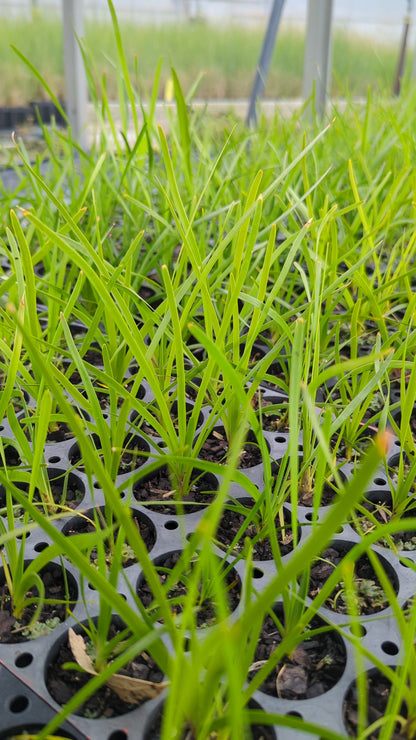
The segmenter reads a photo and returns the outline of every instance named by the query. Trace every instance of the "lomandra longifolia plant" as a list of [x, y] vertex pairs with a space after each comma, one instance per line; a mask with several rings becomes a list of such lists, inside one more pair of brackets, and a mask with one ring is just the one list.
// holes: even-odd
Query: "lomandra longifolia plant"
[[[4, 578], [15, 619], [30, 606], [29, 630], [35, 637], [45, 596], [41, 575], [49, 560], [72, 570], [78, 591], [64, 590], [60, 604], [72, 625], [75, 651], [69, 669], [85, 683], [38, 735], [50, 737], [96, 690], [124, 674], [130, 661], [146, 653], [158, 666], [160, 697], [141, 715], [160, 714], [141, 734], [163, 738], [243, 738], [268, 725], [279, 737], [287, 728], [325, 738], [414, 736], [412, 658], [415, 615], [411, 593], [396, 592], [393, 570], [401, 587], [414, 572], [413, 553], [401, 547], [407, 533], [413, 538], [414, 468], [414, 252], [412, 96], [381, 106], [369, 99], [360, 110], [350, 105], [327, 126], [301, 119], [261, 121], [255, 133], [246, 132], [240, 124], [220, 123], [192, 110], [192, 95], [183, 91], [174, 70], [169, 70], [175, 102], [168, 135], [155, 127], [156, 103], [164, 66], [158, 65], [147, 108], [140, 92], [139, 63], [131, 76], [119, 25], [110, 0], [121, 124], [117, 125], [106, 82], [86, 43], [81, 44], [100, 132], [87, 153], [75, 143], [71, 133], [42, 127], [47, 151], [32, 162], [22, 142], [15, 148], [22, 164], [12, 210], [0, 214], [5, 225], [0, 272], [0, 481], [3, 506], [0, 527]], [[311, 718], [319, 696], [296, 705], [303, 718], [290, 714], [279, 693], [286, 663], [300, 652], [305, 639], [333, 632], [349, 654], [340, 682], [357, 699], [347, 721], [340, 706], [334, 728], [317, 727]], [[62, 443], [63, 477], [78, 473], [89, 504], [74, 511], [52, 497], [50, 438], [63, 423], [71, 441]], [[372, 568], [383, 614], [361, 616], [362, 590], [376, 588], [356, 575], [363, 556]], [[325, 562], [329, 579], [313, 591], [311, 573], [327, 549], [350, 537], [339, 563]], [[385, 707], [374, 722], [368, 665], [383, 674], [388, 690]], [[385, 615], [400, 637], [381, 660], [382, 645], [370, 650], [373, 625], [380, 636]], [[266, 619], [280, 638], [276, 647], [260, 665], [255, 653]], [[136, 498], [137, 489], [163, 470], [166, 485], [156, 502]], [[216, 481], [202, 502], [188, 507], [188, 494], [207, 475]], [[149, 519], [157, 537], [153, 551], [147, 547], [132, 509]], [[25, 558], [33, 529], [42, 531], [46, 546], [29, 565]], [[226, 510], [241, 517], [230, 541], [221, 541], [221, 524]], [[222, 456], [218, 463], [202, 455], [210, 435], [221, 442]], [[388, 497], [390, 508], [369, 509], [374, 485]], [[68, 535], [62, 519], [70, 517], [94, 531]], [[248, 441], [259, 454], [253, 469], [242, 466]], [[256, 545], [270, 539], [267, 563], [258, 563]], [[275, 674], [276, 693], [264, 700], [263, 683]], [[289, 539], [293, 547], [283, 553], [282, 541]], [[139, 595], [145, 582], [148, 600]], [[382, 552], [391, 569], [382, 567]], [[172, 540], [175, 552], [164, 552]]]

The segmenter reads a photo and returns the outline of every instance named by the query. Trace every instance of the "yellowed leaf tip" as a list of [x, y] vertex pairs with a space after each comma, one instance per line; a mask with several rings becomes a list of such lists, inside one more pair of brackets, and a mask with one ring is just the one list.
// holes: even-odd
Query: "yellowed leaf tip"
[[391, 444], [393, 436], [393, 433], [391, 429], [387, 429], [377, 435], [375, 439], [375, 443], [382, 457], [385, 457], [387, 454]]

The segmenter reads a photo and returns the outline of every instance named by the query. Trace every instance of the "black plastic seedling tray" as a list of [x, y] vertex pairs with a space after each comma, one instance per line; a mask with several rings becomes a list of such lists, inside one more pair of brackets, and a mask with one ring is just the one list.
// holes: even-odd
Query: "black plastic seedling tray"
[[[73, 609], [73, 615], [48, 635], [24, 643], [0, 645], [0, 678], [2, 709], [0, 716], [0, 740], [4, 740], [25, 729], [34, 733], [47, 723], [61, 708], [50, 695], [46, 685], [46, 666], [70, 627], [87, 618], [80, 599]], [[277, 714], [298, 717], [342, 734], [346, 733], [342, 710], [345, 696], [356, 676], [356, 665], [351, 643], [341, 635], [344, 629], [347, 637], [350, 629], [344, 616], [322, 606], [320, 614], [340, 632], [346, 655], [345, 668], [341, 677], [331, 689], [317, 697], [297, 701], [276, 698], [261, 691], [254, 692], [253, 699], [258, 707]], [[92, 719], [71, 714], [62, 725], [61, 734], [75, 740], [150, 740], [152, 723], [163, 702], [163, 695], [121, 716], [104, 719]], [[153, 530], [154, 542], [150, 552], [154, 561], [171, 552], [182, 548], [184, 540], [194, 531], [203, 513], [203, 508], [188, 514], [160, 513], [150, 507], [141, 505], [133, 496], [130, 504], [138, 516], [143, 518]], [[359, 617], [363, 645], [380, 660], [395, 666], [400, 656], [401, 639], [390, 609], [384, 609], [381, 619]], [[46, 444], [45, 457], [50, 471], [70, 471], [84, 497], [78, 506], [84, 511], [105, 505], [104, 495], [96, 484], [90, 489], [87, 476], [71, 462], [76, 444], [74, 439]], [[402, 605], [415, 594], [415, 573], [391, 551], [374, 545], [373, 550], [379, 557], [396, 589], [399, 601]], [[288, 448], [288, 433], [265, 431], [264, 435], [273, 461], [281, 460]], [[254, 562], [257, 591], [261, 591], [275, 574], [275, 562], [266, 560]], [[41, 530], [35, 529], [28, 538], [24, 549], [28, 559], [39, 553], [49, 540]], [[354, 545], [361, 539], [350, 525], [346, 524], [333, 541], [334, 546]], [[310, 535], [311, 508], [299, 505], [297, 513], [302, 542]], [[277, 740], [294, 740], [314, 737], [295, 729], [279, 726], [274, 729]], [[390, 491], [384, 469], [380, 468], [367, 490], [387, 495]], [[264, 483], [262, 464], [244, 470], [245, 475], [261, 490]], [[129, 582], [135, 589], [141, 574], [140, 564], [133, 564], [124, 570]], [[98, 611], [97, 595], [92, 589], [88, 595], [88, 614], [93, 617]], [[6, 420], [0, 430], [4, 443], [13, 445], [13, 434]], [[234, 499], [243, 499], [248, 496], [243, 487], [233, 484], [229, 495]], [[397, 438], [392, 438], [388, 459], [393, 459], [400, 449]], [[127, 489], [130, 473], [117, 476], [116, 485]], [[119, 583], [120, 592], [133, 604], [123, 576]], [[77, 571], [66, 562], [65, 566], [81, 592]], [[241, 559], [235, 567], [240, 579], [244, 579], [245, 562]], [[63, 530], [67, 527], [71, 517], [56, 521], [55, 526]], [[323, 520], [329, 508], [323, 505], [317, 512], [319, 520]], [[341, 468], [346, 479], [352, 474], [352, 464]], [[144, 399], [151, 400], [150, 389], [144, 383]], [[410, 552], [405, 557], [416, 563], [416, 553]], [[302, 434], [299, 439], [299, 455], [302, 456]], [[367, 660], [363, 668], [370, 671], [372, 664]], [[218, 547], [218, 555], [224, 555]]]

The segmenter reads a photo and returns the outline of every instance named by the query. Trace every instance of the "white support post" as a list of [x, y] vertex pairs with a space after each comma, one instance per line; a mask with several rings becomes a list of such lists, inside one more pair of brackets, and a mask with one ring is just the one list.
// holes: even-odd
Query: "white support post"
[[81, 52], [78, 41], [84, 36], [84, 29], [82, 7], [82, 0], [62, 0], [63, 20], [64, 54], [66, 101], [66, 111], [71, 126], [74, 139], [83, 149], [87, 149], [87, 133], [86, 129], [87, 119], [87, 106], [88, 96], [86, 75]]
[[325, 110], [327, 95], [330, 89], [331, 69], [333, 0], [308, 0], [307, 23], [304, 65], [303, 96], [305, 100], [309, 99], [315, 89], [316, 112], [322, 116]]

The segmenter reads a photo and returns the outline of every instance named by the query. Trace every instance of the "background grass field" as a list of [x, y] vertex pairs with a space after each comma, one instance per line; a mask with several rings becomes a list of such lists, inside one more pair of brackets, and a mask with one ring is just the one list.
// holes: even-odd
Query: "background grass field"
[[[263, 37], [263, 30], [238, 27], [222, 28], [202, 23], [176, 26], [142, 27], [136, 24], [123, 23], [121, 29], [132, 78], [137, 77], [142, 89], [151, 90], [158, 59], [163, 56], [164, 62], [158, 95], [163, 99], [166, 82], [170, 74], [170, 63], [175, 68], [185, 92], [191, 88], [197, 78], [202, 75], [197, 91], [197, 97], [212, 99], [247, 97], [250, 92]], [[59, 97], [64, 98], [62, 31], [59, 18], [39, 15], [31, 20], [3, 20], [0, 29], [0, 105], [19, 105], [44, 98], [45, 94], [41, 86], [9, 46], [13, 44], [27, 56]], [[383, 44], [359, 36], [336, 32], [334, 36], [332, 94], [337, 95], [365, 96], [369, 85], [376, 91], [388, 94], [392, 87], [398, 52], [395, 46]], [[302, 32], [283, 28], [277, 41], [265, 94], [271, 99], [301, 96], [303, 68], [304, 36]], [[114, 64], [116, 53], [113, 34], [110, 23], [86, 23], [86, 44], [96, 65], [95, 75], [99, 81], [105, 75], [109, 99], [117, 97], [117, 85]]]

